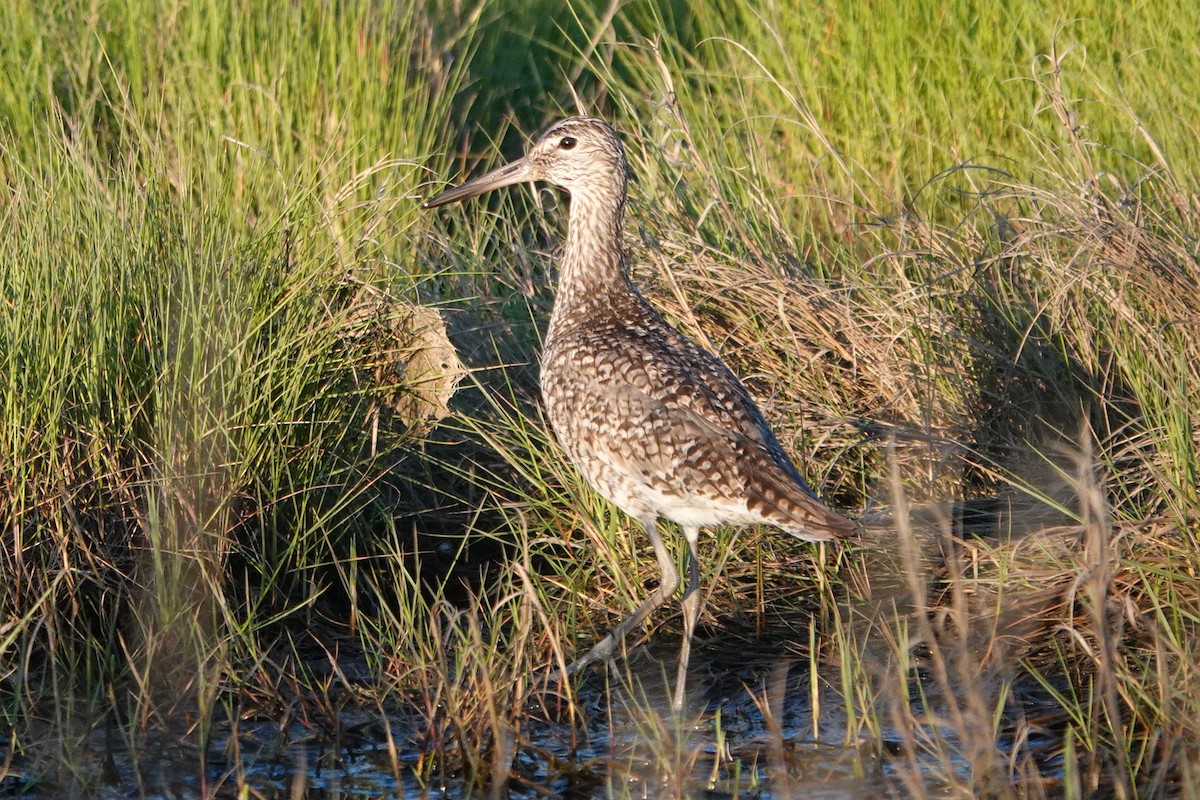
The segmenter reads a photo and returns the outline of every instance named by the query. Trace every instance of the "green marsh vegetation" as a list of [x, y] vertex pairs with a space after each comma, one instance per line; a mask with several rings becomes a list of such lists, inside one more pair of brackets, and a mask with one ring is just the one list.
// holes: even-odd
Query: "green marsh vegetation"
[[[172, 780], [203, 796], [257, 791], [237, 752], [241, 727], [262, 719], [340, 740], [351, 707], [391, 721], [388, 767], [407, 786], [453, 779], [482, 792], [592, 786], [607, 792], [797, 796], [810, 778], [795, 756], [816, 729], [874, 787], [914, 796], [1147, 797], [1195, 794], [1200, 730], [1197, 445], [1200, 440], [1200, 90], [1199, 11], [1185, 4], [1078, 4], [1051, 17], [1040, 4], [931, 4], [921, 10], [786, 4], [507, 4], [103, 2], [2, 5], [0, 326], [3, 426], [0, 438], [0, 785], [34, 794], [90, 795], [125, 781], [152, 795]], [[568, 661], [635, 605], [657, 569], [642, 540], [564, 464], [537, 410], [534, 362], [553, 296], [553, 242], [561, 235], [563, 198], [519, 189], [432, 215], [416, 207], [444, 181], [516, 153], [548, 120], [570, 113], [601, 114], [623, 132], [635, 173], [627, 225], [636, 281], [661, 310], [746, 377], [787, 447], [827, 500], [868, 520], [859, 545], [827, 552], [769, 531], [715, 532], [702, 546], [708, 596], [697, 652], [763, 652], [763, 676], [743, 690], [768, 734], [735, 742], [736, 717], [704, 713], [704, 677], [692, 702], [697, 728], [666, 718], [624, 661], [609, 684], [559, 687], [543, 668]], [[544, 719], [584, 732], [605, 711], [633, 734], [594, 760], [547, 757], [530, 738]], [[678, 620], [657, 618], [650, 638], [669, 659]], [[189, 754], [166, 779], [154, 769], [167, 742]], [[788, 693], [804, 690], [811, 720], [784, 719]], [[116, 775], [98, 740], [135, 763]]]

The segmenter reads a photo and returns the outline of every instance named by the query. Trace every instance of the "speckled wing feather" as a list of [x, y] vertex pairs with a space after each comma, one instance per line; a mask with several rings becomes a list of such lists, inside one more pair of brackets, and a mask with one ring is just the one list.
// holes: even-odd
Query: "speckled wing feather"
[[[739, 434], [759, 444], [779, 467], [810, 496], [816, 496], [782, 449], [763, 416], [741, 383], [725, 364], [671, 326], [634, 289], [618, 302], [592, 317], [587, 328], [574, 328], [564, 331], [556, 349], [558, 357], [548, 351], [546, 366], [558, 370], [587, 371], [592, 364], [596, 365], [597, 378], [603, 382], [624, 381], [669, 407], [687, 408], [720, 429]], [[591, 359], [580, 357], [585, 353], [593, 355]]]
[[784, 452], [762, 414], [740, 381], [724, 363], [663, 321], [663, 342], [671, 357], [656, 359], [647, 366], [652, 373], [651, 392], [656, 398], [669, 405], [682, 405], [723, 430], [738, 434], [760, 445], [770, 459], [810, 496], [816, 495]]
[[[663, 394], [660, 383], [653, 383], [653, 391], [614, 375], [601, 384], [594, 376], [577, 374], [569, 378], [577, 391], [576, 428], [568, 450], [598, 490], [631, 513], [653, 510], [672, 519], [683, 513], [702, 517], [708, 508], [716, 521], [769, 523], [808, 540], [826, 540], [847, 535], [853, 530], [850, 521], [823, 506], [780, 460], [792, 467], [771, 436], [769, 442], [716, 423], [730, 413], [744, 414], [751, 422], [757, 411], [747, 397], [748, 410], [701, 403], [706, 415], [697, 410], [697, 397], [683, 393], [688, 402], [680, 403], [678, 394]], [[750, 425], [747, 429], [755, 434], [761, 429]]]

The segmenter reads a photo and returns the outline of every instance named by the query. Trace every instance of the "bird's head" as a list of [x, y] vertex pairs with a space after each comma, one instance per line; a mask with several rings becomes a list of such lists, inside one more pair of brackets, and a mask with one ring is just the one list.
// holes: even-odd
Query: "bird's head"
[[628, 167], [622, 145], [616, 132], [606, 123], [595, 118], [573, 117], [559, 121], [546, 130], [523, 157], [439, 194], [424, 203], [423, 207], [430, 208], [466, 199], [501, 187], [523, 182], [546, 181], [570, 193], [574, 204], [610, 200], [614, 203], [624, 202]]

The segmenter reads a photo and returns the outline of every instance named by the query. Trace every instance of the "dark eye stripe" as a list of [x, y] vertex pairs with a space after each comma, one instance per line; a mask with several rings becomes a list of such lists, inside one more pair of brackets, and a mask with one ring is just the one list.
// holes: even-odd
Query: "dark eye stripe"
[[560, 148], [568, 150], [574, 148], [577, 143], [577, 141], [574, 137], [564, 136], [560, 142]]

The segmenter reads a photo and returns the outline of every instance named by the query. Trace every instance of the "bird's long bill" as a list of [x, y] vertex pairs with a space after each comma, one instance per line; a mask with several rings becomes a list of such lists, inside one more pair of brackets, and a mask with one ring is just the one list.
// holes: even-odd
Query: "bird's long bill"
[[522, 157], [458, 186], [446, 190], [421, 204], [423, 208], [431, 208], [463, 200], [502, 187], [531, 180], [530, 168], [526, 158]]

